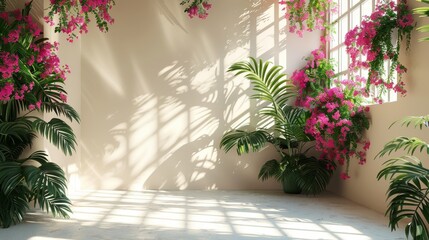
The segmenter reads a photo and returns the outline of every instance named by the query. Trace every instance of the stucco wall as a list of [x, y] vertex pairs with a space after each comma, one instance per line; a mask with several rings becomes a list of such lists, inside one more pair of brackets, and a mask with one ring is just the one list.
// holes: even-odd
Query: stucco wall
[[[396, 125], [389, 129], [390, 124], [407, 116], [414, 115], [425, 115], [429, 114], [428, 102], [429, 98], [428, 93], [429, 86], [427, 62], [427, 54], [429, 51], [429, 42], [418, 42], [417, 40], [423, 36], [420, 32], [414, 32], [412, 38], [411, 47], [408, 52], [404, 51], [400, 54], [402, 60], [408, 68], [408, 73], [405, 78], [406, 88], [408, 92], [406, 97], [399, 97], [397, 102], [387, 103], [380, 105], [371, 106], [370, 114], [372, 123], [370, 129], [367, 133], [367, 137], [371, 142], [371, 148], [368, 154], [368, 163], [362, 167], [355, 163], [351, 168], [351, 179], [344, 181], [334, 178], [329, 190], [382, 213], [386, 210], [385, 195], [388, 186], [385, 180], [378, 182], [376, 178], [377, 173], [382, 169], [381, 165], [388, 157], [381, 159], [374, 159], [375, 155], [381, 150], [385, 143], [397, 136], [416, 136], [428, 140], [427, 129], [422, 131], [411, 128], [400, 127], [400, 124]], [[421, 5], [415, 1], [408, 1], [411, 9]], [[416, 17], [419, 26], [424, 23], [429, 23], [426, 19]], [[428, 158], [422, 158], [423, 161]], [[400, 154], [392, 156], [399, 156]]]
[[233, 152], [225, 155], [218, 147], [223, 132], [242, 123], [255, 124], [255, 102], [249, 100], [249, 82], [225, 72], [232, 63], [252, 56], [265, 59], [287, 67], [289, 72], [305, 64], [301, 59], [318, 46], [318, 33], [309, 34], [305, 40], [287, 36], [284, 28], [285, 22], [277, 1], [261, 0], [216, 0], [206, 20], [189, 19], [179, 4], [168, 0], [119, 0], [112, 13], [116, 20], [108, 34], [99, 33], [95, 28], [90, 29], [90, 33], [82, 38], [82, 69], [82, 136], [81, 140], [82, 160], [78, 169], [81, 188], [118, 189], [259, 189], [281, 188], [273, 180], [262, 183], [256, 178], [260, 165], [265, 161], [276, 156], [272, 149], [259, 153], [239, 157]]

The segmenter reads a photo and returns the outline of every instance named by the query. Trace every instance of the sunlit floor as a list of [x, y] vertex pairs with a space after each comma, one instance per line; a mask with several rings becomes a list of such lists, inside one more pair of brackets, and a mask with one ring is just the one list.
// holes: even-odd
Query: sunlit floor
[[72, 195], [74, 215], [68, 220], [54, 219], [37, 211], [30, 213], [25, 222], [7, 229], [0, 229], [0, 240], [52, 240], [145, 239], [234, 239], [331, 239], [358, 240], [369, 239], [380, 240], [405, 239], [402, 230], [392, 233], [386, 226], [386, 220], [383, 215], [364, 208], [344, 199], [328, 194], [315, 197], [309, 197], [301, 195], [286, 195], [280, 192], [218, 191], [146, 191], [142, 192], [122, 191], [86, 191]]

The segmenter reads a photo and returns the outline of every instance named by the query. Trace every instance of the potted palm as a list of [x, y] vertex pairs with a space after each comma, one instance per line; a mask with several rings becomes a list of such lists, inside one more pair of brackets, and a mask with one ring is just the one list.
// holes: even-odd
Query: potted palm
[[259, 151], [269, 144], [273, 145], [279, 154], [279, 159], [273, 159], [266, 162], [261, 168], [258, 176], [262, 181], [272, 177], [283, 184], [283, 190], [287, 193], [297, 193], [316, 194], [322, 192], [326, 187], [333, 172], [333, 167], [331, 162], [307, 156], [308, 150], [311, 149], [311, 143], [312, 139], [305, 132], [305, 122], [308, 115], [307, 111], [301, 108], [290, 106], [286, 103], [296, 95], [296, 91], [292, 84], [289, 84], [285, 74], [281, 73], [282, 67], [273, 65], [250, 57], [250, 61], [239, 62], [232, 65], [228, 71], [234, 72], [238, 75], [244, 74], [245, 78], [251, 81], [255, 93], [250, 97], [264, 102], [268, 105], [260, 110], [261, 124], [256, 130], [249, 127], [246, 128], [251, 130], [234, 129], [225, 133], [221, 140], [220, 147], [227, 152], [235, 147], [239, 155], [246, 153]]

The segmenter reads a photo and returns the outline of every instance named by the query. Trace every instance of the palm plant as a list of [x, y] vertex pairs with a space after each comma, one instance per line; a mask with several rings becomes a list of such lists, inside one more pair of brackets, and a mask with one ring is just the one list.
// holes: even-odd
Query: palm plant
[[[382, 157], [401, 150], [406, 152], [406, 155], [387, 160], [384, 164], [384, 168], [378, 173], [377, 178], [379, 180], [383, 178], [389, 180], [389, 187], [387, 191], [387, 198], [389, 202], [386, 213], [389, 217], [389, 226], [392, 231], [397, 229], [399, 221], [406, 220], [408, 223], [404, 230], [407, 237], [411, 236], [414, 239], [429, 239], [429, 231], [428, 227], [429, 219], [429, 169], [425, 168], [419, 159], [414, 154], [416, 151], [429, 153], [429, 144], [419, 138], [402, 136], [394, 139], [385, 144], [384, 148], [380, 151], [376, 157]], [[402, 125], [405, 126], [413, 125], [422, 129], [424, 125], [428, 127], [429, 115], [425, 116], [417, 116], [409, 117], [403, 120]]]
[[[228, 72], [235, 72], [236, 76], [243, 74], [246, 78], [252, 82], [254, 94], [250, 97], [264, 102], [268, 105], [260, 110], [261, 123], [260, 127], [251, 131], [236, 129], [226, 132], [221, 140], [220, 147], [227, 152], [235, 147], [238, 155], [252, 151], [255, 152], [262, 150], [267, 144], [273, 145], [279, 154], [280, 160], [273, 159], [266, 162], [260, 169], [259, 177], [262, 181], [272, 177], [283, 183], [284, 188], [289, 187], [293, 188], [291, 192], [298, 193], [302, 191], [307, 194], [314, 194], [322, 192], [326, 187], [332, 174], [332, 170], [327, 167], [327, 162], [323, 160], [319, 160], [313, 157], [308, 157], [305, 155], [310, 148], [309, 143], [312, 139], [304, 131], [305, 122], [308, 115], [307, 111], [301, 108], [293, 107], [287, 104], [291, 97], [296, 96], [296, 91], [286, 78], [285, 74], [281, 73], [283, 67], [272, 65], [268, 62], [251, 58], [250, 61], [239, 62], [234, 64], [229, 68]], [[250, 125], [246, 129], [253, 129]], [[291, 183], [296, 182], [296, 187]]]
[[[70, 207], [71, 203], [66, 194], [67, 183], [64, 171], [56, 164], [49, 161], [48, 154], [44, 151], [31, 151], [32, 144], [39, 134], [47, 139], [67, 155], [71, 155], [75, 149], [76, 141], [72, 128], [64, 121], [59, 118], [55, 117], [47, 121], [42, 117], [43, 113], [54, 113], [57, 117], [64, 116], [70, 120], [79, 122], [78, 113], [70, 106], [63, 101], [66, 93], [64, 86], [64, 79], [59, 72], [51, 71], [43, 77], [43, 73], [48, 73], [49, 66], [43, 61], [28, 64], [28, 59], [37, 54], [34, 50], [37, 45], [44, 44], [45, 39], [35, 40], [33, 35], [25, 30], [23, 23], [16, 21], [10, 24], [0, 18], [0, 31], [3, 35], [16, 28], [22, 29], [19, 40], [8, 44], [2, 42], [0, 46], [1, 51], [16, 55], [19, 60], [19, 70], [13, 73], [11, 77], [0, 79], [0, 86], [3, 87], [7, 84], [17, 86], [32, 86], [29, 91], [22, 91], [23, 96], [16, 95], [7, 100], [0, 101], [0, 226], [5, 228], [22, 221], [30, 202], [55, 216], [67, 217], [71, 211]], [[23, 16], [28, 16], [31, 7], [30, 3], [22, 12]], [[30, 113], [38, 110], [37, 116]], [[35, 107], [35, 101], [39, 106]]]

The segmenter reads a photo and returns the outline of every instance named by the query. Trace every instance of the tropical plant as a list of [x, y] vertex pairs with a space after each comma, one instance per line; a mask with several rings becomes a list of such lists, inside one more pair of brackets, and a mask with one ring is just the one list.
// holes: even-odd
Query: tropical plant
[[[388, 142], [378, 154], [375, 158], [380, 158], [398, 151], [403, 151], [407, 154], [400, 157], [391, 158], [383, 163], [384, 167], [377, 175], [377, 180], [384, 179], [389, 180], [389, 187], [387, 191], [388, 208], [386, 214], [389, 218], [389, 226], [392, 231], [397, 229], [398, 223], [404, 220], [408, 222], [405, 231], [407, 238], [410, 236], [414, 239], [429, 239], [429, 231], [428, 227], [429, 217], [429, 169], [425, 168], [420, 160], [414, 155], [416, 152], [424, 152], [429, 155], [429, 144], [423, 140], [413, 137], [400, 136]], [[429, 119], [429, 115], [425, 116], [417, 116], [409, 117], [403, 120], [402, 126], [408, 126], [412, 125], [421, 129], [428, 126]]]
[[61, 150], [67, 155], [71, 155], [75, 148], [76, 142], [72, 128], [64, 121], [59, 118], [53, 118], [47, 121], [40, 115], [44, 113], [52, 113], [58, 116], [64, 116], [70, 120], [79, 122], [78, 113], [66, 103], [67, 97], [64, 87], [66, 68], [60, 67], [59, 59], [56, 53], [57, 48], [56, 44], [51, 44], [45, 39], [38, 39], [40, 31], [29, 15], [31, 7], [31, 1], [21, 12], [5, 13], [0, 16], [0, 35], [4, 37], [0, 47], [0, 60], [2, 71], [0, 78], [0, 227], [6, 227], [21, 222], [31, 202], [55, 216], [67, 217], [69, 212], [71, 203], [66, 194], [67, 183], [64, 171], [56, 164], [49, 161], [48, 154], [44, 151], [32, 151], [31, 147], [38, 134], [44, 137]]
[[[421, 18], [422, 17], [429, 17], [429, 7], [420, 7], [413, 9], [414, 13], [419, 14]], [[424, 25], [417, 28], [418, 31], [425, 33], [429, 32], [429, 25], [427, 24], [428, 25]], [[422, 2], [426, 4], [429, 4], [429, 0], [418, 0], [416, 1]], [[428, 41], [429, 39], [429, 37], [423, 37], [425, 38], [421, 38], [420, 41]]]
[[268, 62], [259, 61], [251, 57], [249, 61], [239, 62], [234, 64], [229, 68], [228, 72], [235, 72], [236, 76], [243, 74], [246, 79], [250, 80], [253, 86], [254, 94], [250, 97], [269, 104], [260, 111], [261, 123], [259, 128], [255, 129], [249, 126], [248, 129], [253, 129], [249, 131], [238, 129], [226, 132], [222, 138], [220, 145], [227, 152], [236, 147], [237, 153], [240, 155], [251, 151], [256, 152], [261, 150], [268, 144], [273, 145], [279, 154], [280, 160], [273, 159], [266, 162], [262, 167], [259, 173], [259, 179], [264, 180], [272, 177], [284, 184], [290, 183], [291, 179], [287, 179], [292, 175], [296, 178], [298, 189], [307, 194], [314, 194], [322, 192], [326, 187], [332, 174], [332, 168], [328, 166], [328, 162], [311, 157], [304, 156], [311, 147], [307, 146], [312, 139], [304, 133], [305, 120], [309, 113], [301, 108], [290, 106], [287, 103], [291, 97], [296, 96], [296, 91], [286, 78], [285, 74], [281, 73], [282, 66], [273, 66]]

